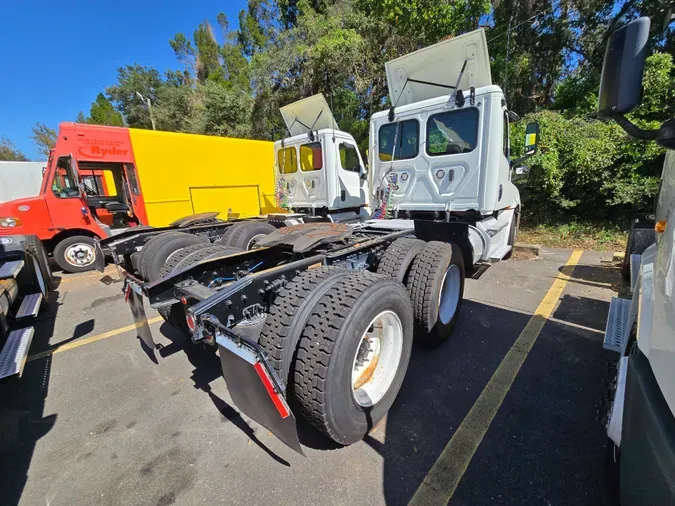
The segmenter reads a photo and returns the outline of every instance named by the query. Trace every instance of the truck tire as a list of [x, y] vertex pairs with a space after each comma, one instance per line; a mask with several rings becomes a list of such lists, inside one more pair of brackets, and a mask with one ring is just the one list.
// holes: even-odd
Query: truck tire
[[42, 241], [36, 235], [29, 235], [25, 237], [24, 245], [25, 249], [33, 255], [36, 259], [41, 272], [42, 278], [47, 292], [55, 288], [55, 283], [49, 263], [48, 257]]
[[440, 345], [452, 334], [461, 309], [465, 278], [462, 250], [456, 245], [431, 240], [414, 260], [407, 282], [407, 287], [414, 311], [415, 323], [415, 339], [420, 345], [431, 347]]
[[184, 232], [169, 231], [157, 235], [148, 240], [140, 252], [140, 256], [137, 263], [139, 264], [138, 272], [143, 279], [147, 279], [147, 268], [151, 258], [159, 247], [171, 238], [173, 237], [185, 235]]
[[[197, 244], [186, 247], [179, 251], [168, 260], [161, 270], [157, 279], [164, 277], [171, 273], [187, 267], [216, 254], [231, 254], [239, 252], [239, 250], [222, 246], [210, 245]], [[158, 309], [159, 314], [171, 325], [189, 335], [189, 332], [185, 318], [185, 312], [181, 303], [177, 303], [170, 306]]]
[[[171, 255], [176, 253], [186, 247], [195, 244], [209, 244], [207, 240], [198, 236], [187, 234], [183, 234], [180, 236], [176, 236], [169, 239], [155, 250], [150, 257], [146, 265], [146, 279], [151, 281], [157, 279], [160, 271]], [[145, 260], [145, 255], [142, 259]]]
[[181, 270], [195, 264], [206, 260], [210, 257], [214, 257], [218, 255], [239, 253], [241, 250], [217, 244], [210, 244], [196, 251], [193, 251], [186, 255], [176, 266], [175, 271]]
[[274, 226], [266, 222], [260, 221], [247, 221], [234, 224], [228, 228], [220, 239], [216, 243], [239, 248], [243, 250], [250, 250], [257, 239], [277, 230]]
[[293, 381], [291, 367], [303, 330], [314, 307], [321, 297], [336, 283], [343, 277], [352, 272], [346, 269], [325, 266], [307, 270], [297, 276], [280, 291], [270, 308], [259, 339], [260, 346], [267, 352], [270, 362], [287, 388], [286, 392], [287, 398], [293, 387]]
[[172, 255], [170, 257], [159, 271], [157, 279], [163, 278], [173, 272], [178, 264], [189, 255], [202, 249], [210, 247], [210, 244], [198, 243], [186, 247]]
[[415, 257], [426, 245], [425, 241], [414, 238], [402, 238], [396, 240], [387, 248], [378, 265], [376, 273], [392, 277], [405, 284], [410, 268]]
[[311, 425], [338, 443], [348, 445], [361, 440], [385, 415], [393, 403], [403, 381], [408, 365], [412, 344], [413, 318], [410, 301], [403, 285], [395, 279], [363, 271], [345, 275], [325, 293], [315, 305], [303, 331], [295, 362], [293, 401]]
[[53, 251], [54, 260], [63, 271], [73, 273], [84, 272], [93, 269], [96, 256], [95, 243], [93, 237], [77, 235], [68, 237], [57, 243]]

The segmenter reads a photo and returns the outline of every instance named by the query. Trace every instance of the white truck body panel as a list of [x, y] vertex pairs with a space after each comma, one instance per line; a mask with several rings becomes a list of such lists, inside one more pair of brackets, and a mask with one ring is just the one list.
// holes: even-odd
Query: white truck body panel
[[[350, 134], [330, 128], [314, 132], [314, 141], [306, 132], [275, 143], [275, 176], [277, 187], [281, 186], [287, 197], [287, 202], [292, 209], [326, 209], [330, 211], [368, 206], [369, 196], [367, 181], [360, 176], [365, 172], [365, 165], [362, 160], [355, 140]], [[280, 150], [294, 150], [296, 162], [294, 172], [281, 173]], [[321, 156], [321, 163], [314, 162], [320, 169], [304, 170], [309, 162], [307, 158], [307, 146], [315, 146], [312, 156]], [[350, 170], [346, 170], [341, 155], [346, 147], [359, 163]]]
[[637, 331], [637, 344], [649, 361], [655, 377], [672, 413], [675, 413], [675, 233], [675, 151], [669, 150], [666, 154], [662, 176], [662, 183], [656, 207], [655, 220], [667, 222], [665, 232], [656, 235], [656, 244], [652, 245], [643, 253], [637, 291], [634, 296], [639, 296], [638, 326]]
[[23, 198], [34, 197], [39, 194], [42, 182], [42, 178], [43, 168], [47, 166], [47, 162], [0, 161], [0, 203]]
[[[393, 176], [391, 204], [395, 210], [422, 211], [478, 211], [484, 216], [499, 210], [520, 205], [519, 192], [512, 182], [508, 156], [508, 128], [507, 111], [502, 90], [496, 85], [475, 89], [475, 105], [470, 105], [469, 90], [465, 92], [466, 102], [462, 108], [457, 108], [447, 95], [396, 108], [395, 122], [399, 123], [410, 120], [418, 127], [418, 148], [406, 156], [405, 148], [399, 148], [401, 156], [392, 161], [390, 147], [379, 144], [385, 140], [380, 130], [390, 124], [387, 110], [373, 115], [370, 126], [370, 145], [369, 154], [371, 169], [369, 176], [372, 191], [375, 192]], [[457, 142], [465, 144], [467, 152], [440, 154], [431, 152], [429, 146], [429, 135], [431, 130], [446, 136], [449, 143]], [[443, 123], [436, 118], [446, 113], [464, 115], [457, 123], [463, 132], [443, 131]], [[471, 131], [471, 126], [462, 123], [466, 121], [475, 126], [475, 133]], [[402, 135], [396, 137], [396, 144], [401, 143]]]

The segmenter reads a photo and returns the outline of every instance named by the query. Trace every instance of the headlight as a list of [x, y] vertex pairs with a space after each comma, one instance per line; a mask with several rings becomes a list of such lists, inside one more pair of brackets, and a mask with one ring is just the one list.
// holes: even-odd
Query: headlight
[[0, 217], [0, 227], [12, 227], [21, 226], [22, 224], [20, 219], [15, 217]]

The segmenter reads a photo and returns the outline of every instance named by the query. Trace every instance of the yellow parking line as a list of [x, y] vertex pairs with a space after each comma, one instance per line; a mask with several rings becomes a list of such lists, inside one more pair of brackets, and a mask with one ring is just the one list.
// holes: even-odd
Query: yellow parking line
[[[134, 330], [135, 330], [137, 325], [133, 324], [120, 328], [116, 329], [97, 335], [70, 342], [60, 346], [58, 345], [52, 349], [29, 356], [27, 362], [43, 358], [48, 356], [66, 351], [98, 341]], [[152, 324], [164, 320], [159, 316], [148, 320], [148, 324]]]
[[65, 283], [87, 279], [91, 279], [104, 277], [106, 275], [116, 274], [117, 271], [114, 269], [106, 269], [103, 273], [99, 272], [92, 274], [77, 276], [66, 277], [60, 276], [61, 278], [60, 283]]
[[510, 349], [470, 410], [420, 485], [410, 502], [412, 506], [426, 505], [446, 505], [453, 495], [471, 460], [499, 409], [505, 397], [546, 322], [553, 312], [560, 297], [569, 279], [583, 252], [579, 250], [575, 250], [545, 296], [521, 333]]

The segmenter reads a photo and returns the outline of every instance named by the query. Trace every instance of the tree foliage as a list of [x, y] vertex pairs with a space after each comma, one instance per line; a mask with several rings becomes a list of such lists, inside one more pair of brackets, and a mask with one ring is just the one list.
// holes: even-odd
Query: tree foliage
[[0, 161], [28, 161], [29, 159], [19, 150], [16, 147], [8, 138], [0, 136]]
[[[285, 134], [278, 107], [316, 93], [325, 94], [341, 129], [351, 132], [365, 153], [371, 115], [390, 106], [383, 65], [393, 58], [482, 26], [486, 29], [493, 81], [504, 89], [509, 107], [526, 118], [512, 127], [512, 144], [516, 155], [520, 149], [526, 121], [535, 119], [541, 122], [541, 150], [530, 162], [530, 177], [520, 182], [526, 213], [541, 220], [559, 216], [606, 217], [650, 207], [658, 182], [662, 152], [656, 145], [631, 141], [617, 125], [593, 120], [604, 50], [609, 34], [620, 25], [643, 14], [653, 17], [650, 46], [658, 52], [649, 59], [644, 85], [644, 102], [631, 118], [644, 128], [653, 128], [675, 113], [673, 56], [675, 36], [672, 29], [663, 33], [661, 20], [671, 2], [667, 0], [562, 0], [543, 2], [531, 0], [249, 0], [233, 28], [224, 13], [199, 24], [191, 34], [177, 33], [169, 42], [178, 62], [175, 69], [159, 70], [135, 64], [118, 69], [117, 81], [96, 98], [88, 118], [78, 116], [78, 121], [151, 129], [151, 111], [158, 129], [164, 130], [276, 140]], [[140, 96], [151, 101], [151, 110]]]
[[44, 124], [37, 122], [32, 128], [33, 135], [31, 137], [37, 148], [39, 153], [46, 159], [49, 157], [50, 150], [53, 149], [56, 143], [57, 133], [55, 129], [51, 128]]
[[114, 109], [112, 102], [105, 97], [102, 93], [99, 93], [96, 98], [95, 102], [91, 105], [89, 118], [85, 119], [87, 123], [92, 124], [112, 126], [123, 126], [124, 122], [121, 113]]

